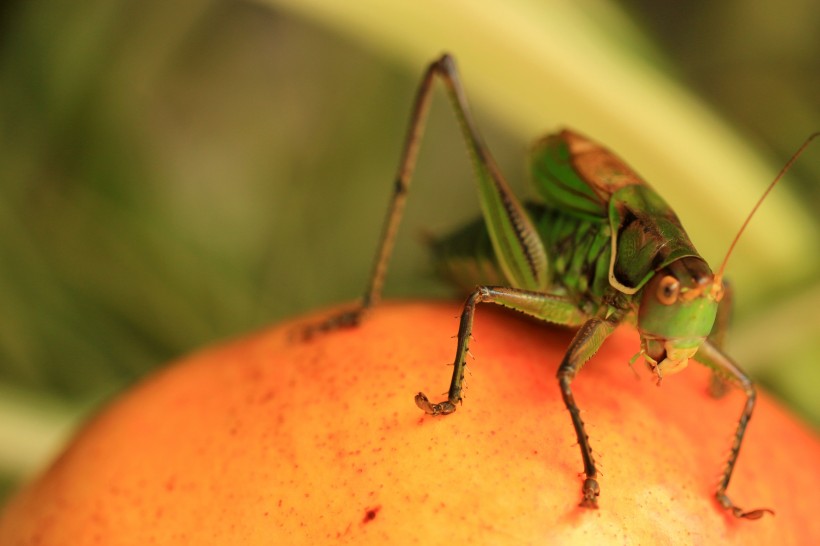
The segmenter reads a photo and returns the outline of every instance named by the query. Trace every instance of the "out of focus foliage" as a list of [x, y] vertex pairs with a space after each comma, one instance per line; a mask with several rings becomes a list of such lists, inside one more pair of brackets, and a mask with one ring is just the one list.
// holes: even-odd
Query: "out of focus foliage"
[[[453, 21], [435, 17], [450, 3], [420, 5], [418, 19], [390, 17], [390, 10], [338, 11], [330, 2], [155, 0], [5, 2], [0, 9], [0, 484], [9, 487], [41, 465], [86, 410], [166, 361], [205, 344], [263, 326], [288, 315], [354, 298], [361, 292], [370, 264], [421, 65], [450, 44], [430, 43], [429, 33], [465, 35], [504, 31], [495, 23], [516, 10], [533, 11], [533, 2], [479, 3]], [[551, 69], [558, 83], [586, 66], [588, 43], [612, 44], [619, 54], [612, 63], [633, 63], [669, 80], [673, 95], [688, 88], [728, 122], [773, 167], [744, 191], [753, 196], [810, 132], [820, 130], [820, 4], [798, 0], [665, 3], [597, 0], [560, 8], [581, 25], [563, 29], [579, 43], [563, 41], [567, 67]], [[754, 297], [741, 306], [730, 351], [812, 420], [820, 422], [814, 390], [820, 386], [820, 286], [816, 246], [768, 270], [733, 262]], [[441, 296], [449, 293], [432, 276], [420, 235], [454, 226], [478, 212], [461, 141], [443, 100], [436, 100], [400, 245], [388, 282], [388, 296]], [[486, 41], [505, 40], [507, 57], [476, 60], [468, 44], [457, 50], [480, 124], [503, 170], [522, 194], [527, 195], [524, 157], [534, 135], [521, 129], [530, 112], [514, 110], [525, 101], [503, 100], [469, 85], [496, 65], [509, 69], [508, 89], [526, 91], [528, 66], [515, 64], [531, 46], [512, 28]], [[781, 193], [799, 196], [782, 204], [770, 230], [794, 217], [807, 241], [817, 241], [820, 230], [820, 145], [802, 157]], [[701, 190], [722, 182], [703, 171], [703, 181], [668, 188], [688, 213], [683, 219], [694, 232], [709, 234], [714, 221], [700, 209], [730, 208], [699, 201]], [[615, 83], [603, 78], [587, 91], [602, 114], [587, 111], [590, 118], [610, 117], [640, 133], [642, 102], [621, 96], [617, 111], [606, 110]], [[545, 94], [543, 108], [557, 124], [575, 125], [594, 122], [565, 118]], [[725, 249], [731, 232], [697, 238], [697, 243]], [[392, 40], [368, 29], [396, 27]], [[666, 147], [657, 156], [686, 154]], [[642, 157], [624, 156], [640, 169]], [[739, 157], [727, 144], [725, 158]], [[745, 249], [750, 258], [766, 249]], [[545, 25], [543, 40], [554, 38]]]

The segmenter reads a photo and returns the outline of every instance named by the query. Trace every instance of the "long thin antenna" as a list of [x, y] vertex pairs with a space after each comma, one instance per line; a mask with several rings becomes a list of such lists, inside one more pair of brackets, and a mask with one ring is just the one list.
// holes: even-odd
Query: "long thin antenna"
[[774, 187], [790, 169], [795, 161], [799, 158], [811, 142], [820, 135], [820, 132], [815, 132], [808, 137], [783, 167], [764, 192], [752, 209], [731, 243], [722, 263], [715, 277], [715, 286], [721, 284], [725, 268], [732, 253], [740, 237], [743, 233], [751, 219], [767, 196]]

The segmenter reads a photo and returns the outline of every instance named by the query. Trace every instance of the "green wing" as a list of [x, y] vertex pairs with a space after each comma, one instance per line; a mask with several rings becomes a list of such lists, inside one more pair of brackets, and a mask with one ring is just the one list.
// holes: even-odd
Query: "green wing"
[[610, 268], [610, 284], [618, 290], [628, 294], [634, 293], [642, 287], [657, 270], [682, 257], [699, 256], [671, 207], [623, 161], [604, 147], [572, 131], [563, 130], [537, 142], [533, 152], [533, 176], [536, 188], [548, 207], [560, 210], [564, 213], [594, 222], [608, 222], [612, 235], [612, 248]]
[[622, 187], [632, 185], [646, 185], [644, 181], [619, 158], [605, 148], [581, 135], [566, 129], [547, 136], [536, 143], [532, 153], [532, 168], [534, 183], [538, 192], [548, 206], [591, 220], [599, 220], [608, 218], [609, 203], [613, 194]]

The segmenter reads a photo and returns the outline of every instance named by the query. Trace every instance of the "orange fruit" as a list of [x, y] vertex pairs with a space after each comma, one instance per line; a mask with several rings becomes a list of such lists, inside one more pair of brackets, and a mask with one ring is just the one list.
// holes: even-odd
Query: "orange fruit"
[[743, 509], [766, 507], [778, 512], [756, 521], [738, 520], [720, 509], [712, 496], [744, 401], [738, 392], [716, 400], [707, 395], [708, 372], [697, 364], [658, 385], [640, 365], [640, 381], [626, 364], [639, 347], [636, 332], [620, 328], [577, 376], [573, 388], [602, 470], [599, 510], [581, 508], [582, 463], [569, 416], [560, 398], [555, 373], [572, 334], [485, 306], [478, 310], [463, 406], [450, 416], [425, 416], [412, 401], [419, 389], [434, 396], [447, 390], [460, 306], [454, 304], [396, 303], [379, 307], [362, 326], [324, 334], [305, 342], [289, 340], [289, 335], [313, 316], [197, 353], [157, 373], [117, 399], [90, 421], [46, 472], [8, 503], [0, 520], [0, 541], [3, 545], [176, 544], [429, 544], [596, 544], [813, 544], [820, 538], [820, 441], [764, 393], [760, 396], [728, 494]]

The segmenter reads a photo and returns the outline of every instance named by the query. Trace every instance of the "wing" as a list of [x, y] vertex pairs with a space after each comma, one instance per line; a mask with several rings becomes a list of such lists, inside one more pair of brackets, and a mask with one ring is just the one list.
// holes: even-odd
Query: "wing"
[[657, 270], [680, 258], [698, 255], [671, 207], [623, 161], [605, 148], [581, 135], [565, 129], [541, 140], [536, 144], [533, 155], [533, 175], [537, 190], [548, 206], [587, 220], [608, 221], [612, 236], [612, 249], [609, 273], [611, 286], [629, 295], [637, 292]]
[[532, 169], [534, 183], [539, 194], [548, 206], [588, 219], [607, 219], [610, 199], [614, 193], [625, 186], [646, 184], [637, 174], [618, 157], [605, 148], [577, 133], [565, 129], [557, 133], [546, 136], [535, 144], [532, 154]]

